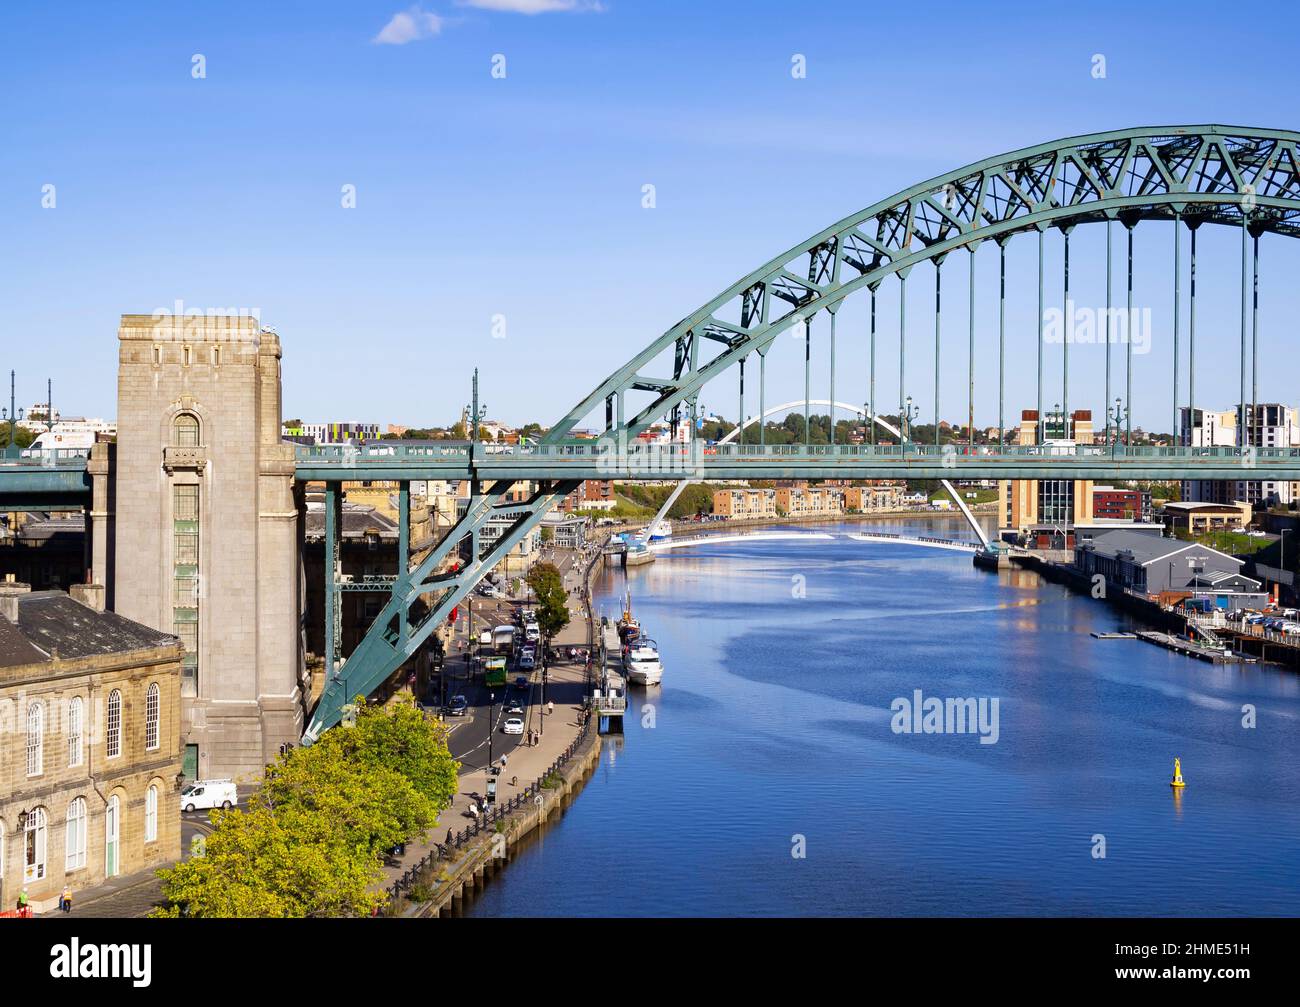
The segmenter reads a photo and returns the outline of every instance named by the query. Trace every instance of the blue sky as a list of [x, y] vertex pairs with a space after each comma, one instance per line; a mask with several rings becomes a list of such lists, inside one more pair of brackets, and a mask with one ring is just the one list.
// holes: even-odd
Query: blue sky
[[[510, 8], [565, 6], [563, 0], [314, 3], [17, 3], [0, 9], [0, 222], [6, 271], [3, 369], [17, 368], [23, 405], [42, 396], [47, 375], [63, 412], [114, 415], [117, 315], [172, 305], [256, 307], [285, 343], [285, 415], [425, 425], [455, 418], [477, 364], [489, 413], [509, 422], [553, 421], [643, 345], [742, 275], [828, 224], [917, 181], [993, 154], [1064, 136], [1125, 126], [1212, 122], [1294, 128], [1290, 38], [1224, 24], [1251, 44], [1210, 46], [1222, 7], [1193, 3], [1159, 5], [658, 3], [611, 0], [529, 15]], [[1227, 406], [1235, 400], [1240, 285], [1237, 236], [1202, 232], [1197, 404]], [[1137, 303], [1153, 307], [1154, 351], [1137, 362], [1138, 424], [1169, 427], [1170, 225], [1139, 228]], [[1285, 239], [1266, 237], [1261, 277], [1261, 398], [1297, 401], [1291, 373], [1262, 355], [1282, 344], [1300, 295], [1281, 281], [1300, 265]], [[1011, 244], [1008, 412], [1033, 405], [1035, 276], [1031, 238]], [[950, 260], [945, 279], [943, 415], [965, 416], [965, 261]], [[930, 417], [933, 271], [925, 266], [909, 279], [908, 390]], [[863, 304], [841, 314], [838, 397], [862, 402], [866, 395]], [[1102, 231], [1084, 227], [1072, 240], [1076, 301], [1100, 305]], [[882, 407], [897, 400], [896, 292], [882, 293], [877, 384]], [[1100, 347], [1072, 352], [1070, 405], [1102, 410]], [[983, 346], [996, 345], [995, 249], [980, 254], [977, 326]], [[802, 373], [792, 352], [789, 366], [769, 366], [769, 403], [802, 397]], [[996, 421], [992, 357], [977, 363], [977, 421]], [[737, 410], [734, 382], [706, 389], [704, 404], [730, 416]], [[1058, 237], [1049, 238], [1049, 299], [1060, 294]], [[1059, 360], [1049, 352], [1047, 404], [1059, 400]], [[791, 54], [807, 57], [807, 78], [791, 78]], [[44, 184], [57, 186], [57, 208], [40, 207]], [[356, 209], [340, 207], [342, 185], [356, 186]], [[643, 184], [656, 185], [657, 207], [641, 208]], [[491, 77], [493, 54], [505, 54], [507, 77]], [[1093, 53], [1107, 59], [1106, 79], [1091, 76]], [[825, 395], [824, 342], [813, 378]], [[206, 78], [191, 77], [193, 54], [206, 58]], [[492, 317], [505, 315], [506, 339], [493, 339]]]

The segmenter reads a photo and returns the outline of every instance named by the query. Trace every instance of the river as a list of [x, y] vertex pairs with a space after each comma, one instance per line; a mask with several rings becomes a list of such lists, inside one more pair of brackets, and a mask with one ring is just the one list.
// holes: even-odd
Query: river
[[[565, 816], [523, 847], [466, 912], [476, 916], [922, 915], [1300, 915], [1300, 675], [1268, 666], [1216, 666], [1175, 655], [1140, 640], [1097, 641], [1089, 633], [1132, 628], [1123, 614], [1028, 572], [978, 572], [966, 554], [847, 539], [868, 524], [819, 527], [833, 537], [736, 542], [674, 550], [629, 573], [635, 613], [661, 649], [666, 675], [662, 687], [633, 690], [624, 734], [609, 738], [597, 770]], [[997, 699], [997, 743], [982, 743], [980, 734], [894, 733], [892, 702], [923, 697]], [[597, 610], [615, 618], [625, 582], [619, 571], [598, 580]], [[881, 530], [957, 536], [960, 526], [940, 518], [880, 525]], [[1167, 784], [1177, 756], [1188, 786], [1179, 794]], [[1243, 727], [1243, 706], [1254, 707], [1257, 727]]]

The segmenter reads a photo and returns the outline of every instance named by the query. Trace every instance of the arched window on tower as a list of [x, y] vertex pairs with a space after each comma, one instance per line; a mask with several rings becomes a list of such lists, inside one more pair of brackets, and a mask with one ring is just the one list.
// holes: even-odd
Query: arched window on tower
[[173, 440], [176, 447], [197, 447], [200, 443], [200, 431], [198, 418], [189, 413], [181, 413], [174, 420]]

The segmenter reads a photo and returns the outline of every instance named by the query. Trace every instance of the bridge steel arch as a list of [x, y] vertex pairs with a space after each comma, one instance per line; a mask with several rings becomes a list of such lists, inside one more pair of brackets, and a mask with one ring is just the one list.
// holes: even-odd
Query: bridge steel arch
[[[1300, 133], [1257, 128], [1205, 125], [1125, 129], [1058, 140], [983, 160], [908, 188], [828, 227], [747, 275], [658, 337], [575, 406], [543, 439], [552, 443], [570, 435], [578, 422], [606, 403], [606, 429], [634, 436], [753, 352], [764, 353], [778, 334], [822, 310], [833, 311], [854, 291], [874, 290], [890, 275], [905, 275], [917, 265], [990, 240], [1003, 243], [1020, 233], [1116, 220], [1131, 226], [1142, 220], [1180, 218], [1192, 228], [1205, 223], [1246, 226], [1253, 232], [1300, 236]], [[656, 377], [640, 372], [669, 349], [676, 351], [672, 376]], [[626, 419], [626, 396], [634, 392], [649, 392], [654, 398]], [[702, 361], [698, 350], [704, 339], [723, 347], [715, 356]]]
[[[763, 356], [780, 333], [824, 310], [833, 314], [854, 291], [874, 291], [891, 275], [906, 276], [916, 265], [991, 241], [1004, 244], [1017, 234], [1117, 220], [1129, 227], [1143, 220], [1179, 220], [1193, 228], [1206, 223], [1245, 227], [1251, 232], [1300, 236], [1300, 133], [1248, 127], [1205, 125], [1135, 128], [1066, 138], [992, 157], [914, 185], [828, 227], [761, 266], [676, 323], [610, 375], [547, 432], [543, 444], [563, 444], [581, 421], [604, 404], [606, 434], [631, 440], [658, 419], [697, 399], [703, 386], [756, 352]], [[423, 563], [398, 574], [389, 601], [351, 657], [332, 672], [303, 740], [308, 743], [339, 720], [354, 697], [369, 695], [398, 669], [484, 574], [576, 483], [554, 479], [540, 483], [528, 502], [513, 505], [505, 499], [510, 483], [474, 484], [470, 507]], [[512, 524], [483, 556], [478, 555], [479, 533], [490, 519], [508, 510]], [[453, 549], [468, 537], [472, 557], [455, 570], [444, 569]], [[672, 374], [657, 376], [642, 372], [671, 349]], [[719, 347], [711, 357], [700, 352], [705, 342]]]

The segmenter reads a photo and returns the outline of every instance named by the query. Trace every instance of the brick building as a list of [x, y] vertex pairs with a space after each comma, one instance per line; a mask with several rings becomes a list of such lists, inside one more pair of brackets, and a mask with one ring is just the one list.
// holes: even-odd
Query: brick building
[[612, 510], [617, 502], [614, 491], [614, 483], [609, 480], [584, 480], [582, 484], [564, 498], [560, 508], [566, 512], [582, 510]]
[[729, 519], [764, 518], [773, 518], [777, 516], [776, 501], [778, 491], [771, 489], [758, 489], [742, 487], [716, 490], [713, 495], [712, 513]]

